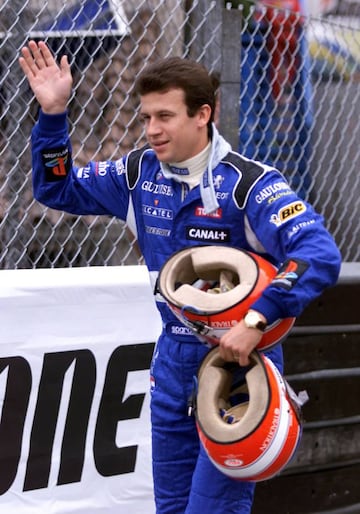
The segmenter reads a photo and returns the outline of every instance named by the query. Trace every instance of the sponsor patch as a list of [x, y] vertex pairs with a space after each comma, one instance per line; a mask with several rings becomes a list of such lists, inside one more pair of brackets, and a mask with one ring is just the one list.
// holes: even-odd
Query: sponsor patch
[[104, 161], [100, 161], [95, 163], [95, 174], [102, 177], [102, 176], [106, 176], [108, 170], [110, 166], [110, 165], [108, 162]]
[[229, 198], [230, 194], [229, 192], [220, 191], [216, 191], [215, 194], [217, 200], [227, 200]]
[[279, 181], [262, 189], [255, 197], [256, 203], [260, 204], [265, 200], [269, 199], [272, 197], [276, 199], [277, 195], [282, 191], [286, 191], [288, 195], [289, 194], [293, 193], [292, 192], [288, 183], [284, 181]]
[[186, 227], [186, 238], [189, 240], [201, 241], [210, 242], [230, 242], [230, 230], [222, 228], [214, 228], [195, 226]]
[[294, 287], [297, 282], [307, 269], [309, 265], [304, 261], [297, 259], [287, 259], [284, 263], [279, 269], [277, 274], [272, 281], [272, 285], [275, 285], [283, 288], [289, 290]]
[[218, 174], [214, 177], [213, 178], [213, 184], [215, 188], [216, 189], [220, 189], [220, 188], [224, 181], [224, 177], [223, 176]]
[[190, 175], [190, 172], [188, 168], [182, 168], [170, 165], [169, 166], [171, 172], [177, 175], [184, 176]]
[[190, 336], [193, 340], [194, 336], [194, 331], [191, 329], [187, 327], [182, 324], [175, 322], [170, 322], [166, 324], [166, 333], [171, 336], [176, 338], [179, 340], [183, 340], [181, 339], [188, 340]]
[[305, 227], [306, 227], [315, 223], [315, 220], [313, 219], [302, 222], [295, 225], [290, 229], [288, 233], [290, 239], [294, 234], [295, 234]]
[[219, 208], [214, 211], [210, 213], [206, 213], [204, 207], [197, 206], [195, 210], [195, 216], [200, 217], [207, 217], [221, 219], [222, 217], [222, 210], [223, 209]]
[[120, 159], [116, 161], [115, 166], [117, 175], [121, 175], [126, 172], [122, 159]]
[[306, 211], [306, 205], [302, 201], [298, 200], [284, 206], [275, 214], [271, 215], [270, 222], [276, 224], [274, 225], [279, 226], [285, 223], [291, 219], [300, 215]]
[[86, 167], [79, 168], [77, 172], [77, 177], [80, 179], [88, 179], [90, 175], [90, 166], [86, 166]]
[[69, 151], [67, 147], [62, 147], [41, 151], [42, 159], [45, 170], [45, 177], [48, 182], [52, 182], [64, 179], [70, 171], [71, 157]]
[[142, 190], [152, 193], [152, 194], [168, 196], [172, 197], [173, 195], [173, 191], [171, 186], [170, 185], [162, 184], [157, 184], [151, 181], [147, 180], [145, 180], [142, 184], [141, 186]]
[[146, 225], [145, 228], [146, 233], [159, 236], [168, 237], [170, 236], [171, 232], [171, 230], [166, 229], [158, 227], [150, 226]]
[[157, 207], [158, 206], [142, 205], [143, 213], [145, 215], [163, 219], [172, 220], [173, 218], [173, 210]]
[[293, 194], [293, 191], [289, 190], [290, 191], [285, 191], [272, 196], [268, 198], [267, 202], [269, 205], [277, 201], [285, 196], [288, 196]]

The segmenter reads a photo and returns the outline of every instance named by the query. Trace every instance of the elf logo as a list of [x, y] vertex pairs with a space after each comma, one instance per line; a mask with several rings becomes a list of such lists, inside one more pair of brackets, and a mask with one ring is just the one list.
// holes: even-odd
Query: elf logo
[[277, 226], [281, 225], [291, 219], [298, 216], [306, 211], [306, 205], [301, 201], [296, 201], [286, 205], [279, 210], [277, 214], [273, 214], [270, 218], [270, 222], [275, 224]]

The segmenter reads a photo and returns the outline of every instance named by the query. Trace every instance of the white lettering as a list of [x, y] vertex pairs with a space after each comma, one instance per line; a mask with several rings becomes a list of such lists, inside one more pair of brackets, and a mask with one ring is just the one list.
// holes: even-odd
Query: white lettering
[[211, 229], [197, 228], [190, 228], [189, 231], [189, 236], [194, 239], [212, 240], [217, 241], [217, 240], [221, 241], [225, 241], [228, 237], [228, 233], [224, 231], [219, 231]]
[[155, 217], [159, 217], [165, 219], [172, 220], [173, 218], [173, 213], [171, 210], [163, 208], [156, 207], [148, 205], [143, 205], [143, 210], [144, 214]]
[[108, 165], [106, 161], [102, 161], [97, 163], [97, 167], [96, 174], [100, 176], [105, 176], [107, 173]]
[[142, 190], [155, 194], [163, 195], [168, 196], [173, 196], [173, 192], [171, 186], [163, 184], [156, 184], [150, 181], [144, 181], [142, 184]]
[[264, 441], [260, 447], [260, 450], [263, 451], [268, 447], [272, 440], [277, 430], [279, 423], [280, 414], [280, 410], [279, 409], [275, 409], [273, 422], [266, 437]]
[[177, 335], [194, 335], [194, 332], [190, 329], [186, 327], [174, 326], [172, 326], [171, 329], [172, 334]]
[[290, 186], [285, 182], [284, 181], [280, 181], [266, 187], [261, 190], [255, 197], [256, 203], [260, 204], [265, 200], [271, 196], [274, 195], [280, 191], [285, 190], [290, 190]]

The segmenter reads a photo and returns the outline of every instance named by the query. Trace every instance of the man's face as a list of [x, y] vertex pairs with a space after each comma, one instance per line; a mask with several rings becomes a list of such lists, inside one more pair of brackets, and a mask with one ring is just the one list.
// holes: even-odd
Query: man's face
[[170, 163], [183, 161], [194, 156], [203, 150], [208, 143], [207, 125], [210, 115], [210, 108], [207, 104], [201, 107], [194, 117], [189, 117], [184, 99], [184, 91], [180, 89], [172, 89], [166, 92], [154, 92], [141, 96], [141, 105], [140, 112], [145, 126], [146, 138], [160, 161]]

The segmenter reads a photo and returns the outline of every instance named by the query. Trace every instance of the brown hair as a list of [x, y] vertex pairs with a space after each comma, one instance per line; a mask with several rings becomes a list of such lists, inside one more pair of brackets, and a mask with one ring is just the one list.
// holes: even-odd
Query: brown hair
[[135, 83], [135, 91], [141, 96], [154, 92], [164, 92], [175, 88], [184, 90], [185, 96], [185, 102], [189, 116], [193, 117], [202, 105], [207, 104], [211, 107], [211, 116], [208, 125], [210, 126], [214, 118], [215, 104], [215, 93], [216, 93], [212, 79], [204, 66], [194, 61], [177, 57], [169, 57], [156, 62], [147, 66], [137, 79]]

